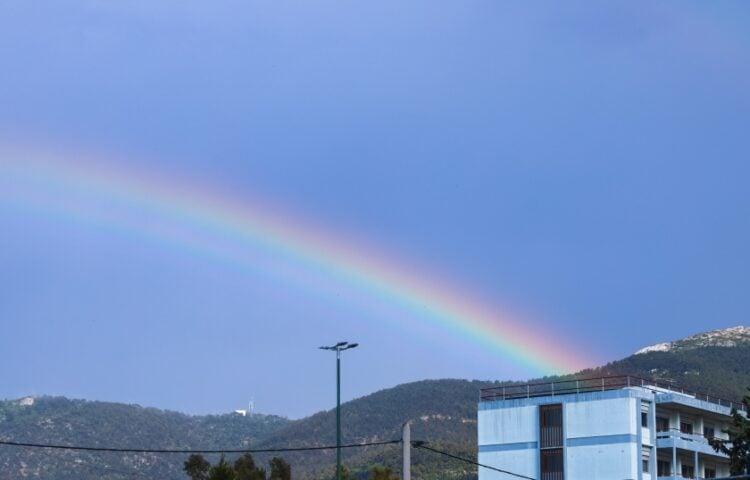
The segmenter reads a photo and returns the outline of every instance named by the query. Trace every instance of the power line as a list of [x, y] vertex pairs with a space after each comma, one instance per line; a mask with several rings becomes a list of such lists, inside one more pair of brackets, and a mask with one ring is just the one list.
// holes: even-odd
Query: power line
[[520, 478], [530, 480], [536, 480], [535, 478], [515, 473], [479, 463], [470, 459], [452, 454], [426, 446], [424, 441], [413, 441], [412, 446], [416, 448], [420, 448], [458, 460], [481, 467], [485, 468], [509, 475]]
[[[23, 442], [5, 441], [0, 440], [0, 445], [30, 448], [39, 448], [80, 451], [107, 452], [133, 453], [176, 454], [210, 454], [233, 453], [271, 453], [326, 450], [337, 449], [336, 445], [330, 446], [298, 447], [257, 449], [157, 449], [135, 448], [90, 447], [86, 446], [74, 446], [51, 444], [43, 444]], [[340, 445], [341, 448], [353, 448], [401, 443], [401, 440], [388, 440], [390, 441], [372, 442], [357, 444]]]
[[[25, 448], [52, 449], [61, 450], [98, 452], [135, 453], [166, 454], [211, 454], [234, 453], [276, 453], [329, 450], [336, 449], [336, 445], [305, 447], [296, 447], [256, 449], [164, 449], [97, 447], [31, 443], [0, 440], [0, 445]], [[412, 441], [412, 447], [426, 450], [477, 466], [527, 480], [537, 480], [533, 478], [476, 462], [470, 459], [432, 448], [427, 446], [424, 441]], [[401, 443], [400, 439], [386, 441], [341, 445], [340, 448], [358, 448]]]

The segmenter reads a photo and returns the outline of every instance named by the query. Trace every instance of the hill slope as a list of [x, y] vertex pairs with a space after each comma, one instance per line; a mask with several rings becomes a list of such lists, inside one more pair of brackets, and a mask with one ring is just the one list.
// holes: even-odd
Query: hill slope
[[[332, 409], [297, 421], [262, 415], [243, 417], [232, 415], [196, 417], [130, 405], [42, 397], [27, 406], [18, 401], [0, 402], [0, 438], [43, 443], [153, 447], [248, 448], [331, 445], [335, 443], [335, 413]], [[471, 458], [476, 453], [476, 412], [479, 388], [501, 383], [460, 380], [425, 380], [386, 389], [342, 405], [343, 443], [356, 443], [400, 438], [401, 425], [407, 420], [412, 423], [412, 437]], [[648, 349], [598, 368], [580, 372], [577, 376], [628, 374], [653, 378], [668, 378], [687, 388], [731, 399], [739, 399], [750, 384], [750, 338], [748, 329], [741, 328], [710, 332], [669, 343], [669, 348]], [[90, 478], [114, 480], [134, 478], [186, 479], [181, 470], [184, 455], [127, 455], [38, 451], [0, 446], [0, 480], [31, 478], [83, 479]], [[412, 455], [414, 477], [422, 479], [476, 479], [476, 470], [462, 463], [416, 449]], [[382, 464], [400, 471], [400, 453], [398, 445], [345, 450], [344, 460], [358, 478], [365, 478], [367, 470], [372, 464]], [[292, 464], [295, 479], [331, 479], [335, 457], [334, 450], [283, 456]], [[269, 456], [257, 455], [257, 460], [266, 462]]]
[[[225, 448], [229, 446], [239, 449], [255, 445], [259, 439], [290, 422], [282, 417], [259, 415], [244, 417], [234, 415], [206, 416], [193, 416], [134, 405], [66, 399], [61, 397], [28, 398], [20, 400], [0, 402], [0, 439], [33, 443], [131, 448]], [[75, 452], [52, 450], [34, 450], [0, 445], [0, 479], [37, 478], [73, 479], [96, 478], [110, 479], [131, 478], [134, 471], [144, 478], [183, 478], [180, 471], [184, 457], [177, 455], [155, 455]]]
[[[400, 438], [400, 426], [407, 420], [412, 421], [412, 438], [442, 445], [451, 452], [475, 458], [476, 446], [476, 412], [479, 388], [504, 383], [458, 380], [431, 380], [402, 385], [354, 400], [342, 406], [345, 443]], [[578, 372], [578, 377], [628, 374], [648, 378], [668, 379], [685, 388], [729, 399], [741, 399], [750, 383], [750, 328], [736, 327], [731, 329], [714, 331], [673, 342], [674, 347], [665, 351], [650, 351], [633, 355], [598, 368]], [[335, 440], [335, 411], [327, 411], [291, 423], [275, 432], [263, 441], [261, 445], [270, 446], [329, 443]], [[475, 478], [475, 471], [456, 461], [444, 462], [443, 458], [417, 450], [413, 455], [413, 472], [423, 479], [454, 478]], [[355, 472], [375, 463], [385, 464], [397, 471], [401, 468], [396, 447], [379, 447], [362, 451], [357, 450], [346, 452], [345, 461]], [[334, 458], [331, 454], [298, 455], [293, 458], [298, 474], [312, 478], [328, 478]], [[328, 465], [321, 469], [321, 463]]]

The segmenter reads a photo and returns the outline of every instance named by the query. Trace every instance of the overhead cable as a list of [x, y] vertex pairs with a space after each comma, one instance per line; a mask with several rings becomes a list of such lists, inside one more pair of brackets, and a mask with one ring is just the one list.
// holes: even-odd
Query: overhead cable
[[425, 442], [421, 441], [413, 441], [411, 445], [415, 448], [423, 449], [442, 455], [477, 466], [520, 478], [530, 480], [537, 480], [534, 478], [519, 474], [487, 465], [479, 463], [470, 459], [451, 454], [447, 452], [439, 450], [426, 446]]
[[[293, 447], [286, 447], [258, 449], [174, 449], [122, 448], [106, 447], [76, 446], [53, 444], [44, 444], [24, 442], [4, 441], [0, 439], [0, 445], [30, 448], [39, 448], [80, 451], [105, 452], [136, 453], [173, 454], [210, 454], [233, 453], [273, 453], [306, 451], [329, 450], [336, 449], [337, 445], [329, 446]], [[391, 444], [400, 443], [402, 440], [388, 440], [390, 441], [372, 442], [357, 444], [353, 444], [341, 445], [340, 448], [352, 448]]]

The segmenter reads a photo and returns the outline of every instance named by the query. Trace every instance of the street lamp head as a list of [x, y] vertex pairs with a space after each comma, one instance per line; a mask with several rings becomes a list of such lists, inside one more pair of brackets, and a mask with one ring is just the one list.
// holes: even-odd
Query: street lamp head
[[339, 352], [345, 350], [355, 348], [360, 344], [356, 343], [351, 343], [343, 341], [331, 346], [320, 346], [319, 349], [326, 350], [335, 351]]

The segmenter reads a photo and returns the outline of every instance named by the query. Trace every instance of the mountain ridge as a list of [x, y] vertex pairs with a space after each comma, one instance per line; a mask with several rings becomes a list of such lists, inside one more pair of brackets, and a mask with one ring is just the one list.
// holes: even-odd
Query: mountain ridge
[[700, 333], [677, 340], [650, 345], [640, 349], [633, 354], [637, 355], [652, 352], [661, 352], [675, 350], [682, 350], [700, 347], [735, 347], [742, 344], [750, 343], [750, 327], [742, 326], [737, 326], [722, 329], [718, 329]]
[[[247, 417], [232, 414], [197, 416], [132, 405], [41, 396], [0, 401], [0, 439], [7, 440], [100, 446], [160, 448], [195, 448], [230, 449], [335, 445], [335, 409], [324, 411], [299, 420], [260, 414]], [[412, 422], [412, 439], [428, 441], [431, 445], [464, 457], [476, 458], [476, 414], [479, 388], [519, 383], [455, 379], [434, 379], [407, 383], [380, 390], [342, 404], [343, 443], [360, 443], [398, 439], [403, 422]], [[680, 345], [665, 351], [646, 351], [571, 375], [538, 379], [544, 381], [589, 376], [620, 375], [627, 374], [652, 378], [670, 378], [682, 387], [733, 400], [741, 398], [750, 382], [750, 341], [744, 341], [745, 327], [715, 330], [672, 342]], [[125, 480], [135, 474], [145, 478], [188, 479], [181, 470], [183, 457], [141, 454], [115, 455], [96, 455], [84, 452], [42, 452], [6, 447], [0, 447], [0, 480], [37, 478]], [[477, 471], [466, 464], [416, 449], [412, 453], [414, 478], [425, 480], [449, 479], [474, 480]], [[399, 472], [399, 445], [343, 450], [344, 460], [356, 478], [365, 479], [371, 465], [383, 465]], [[292, 464], [295, 479], [330, 480], [335, 456], [333, 450], [308, 453], [285, 453], [281, 455]], [[266, 463], [273, 454], [256, 454], [259, 463]]]

